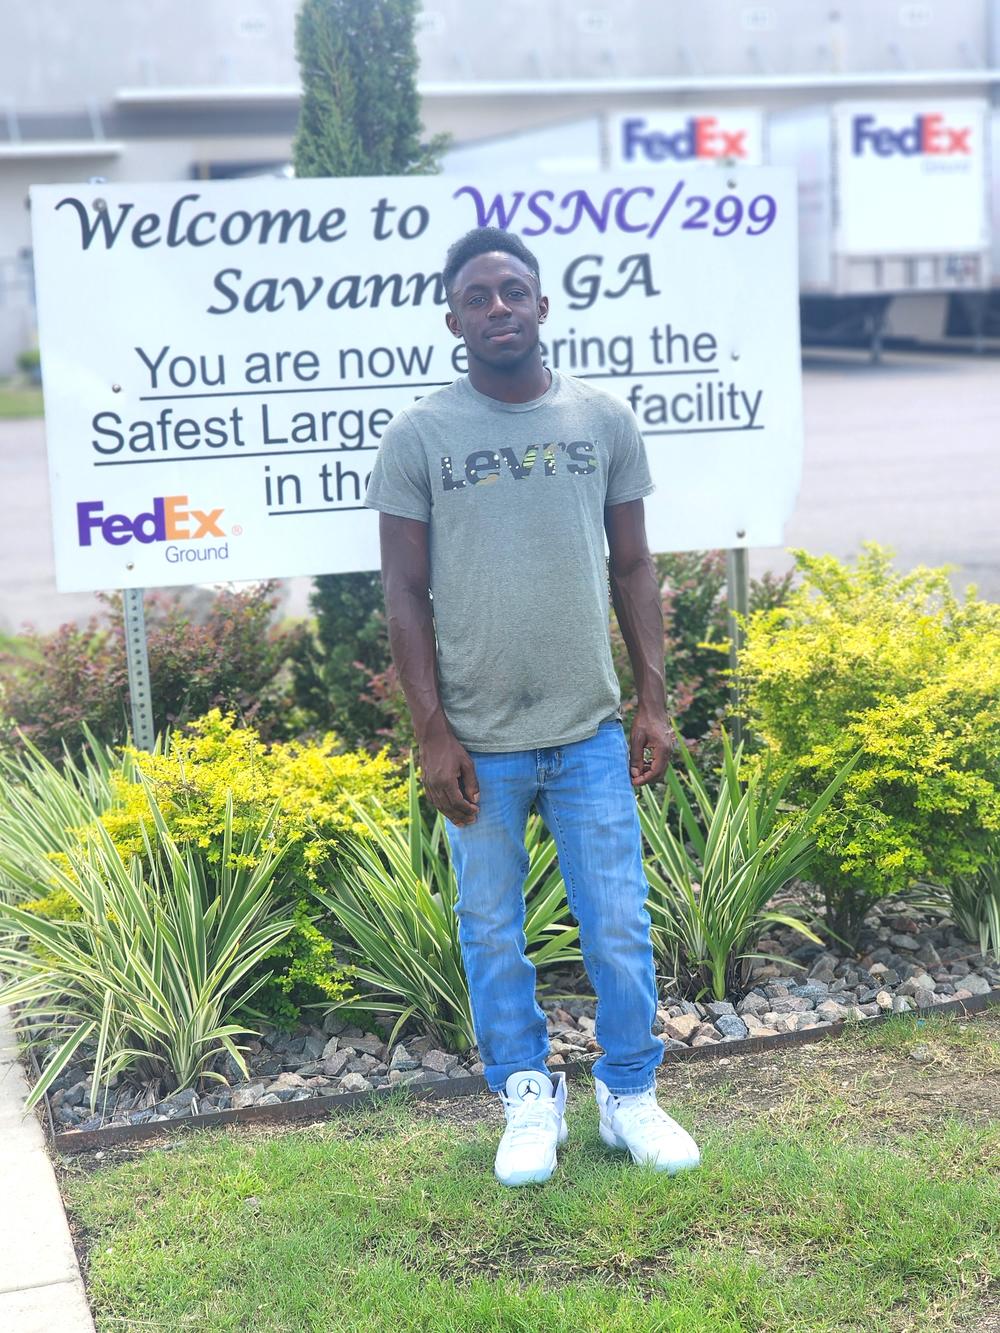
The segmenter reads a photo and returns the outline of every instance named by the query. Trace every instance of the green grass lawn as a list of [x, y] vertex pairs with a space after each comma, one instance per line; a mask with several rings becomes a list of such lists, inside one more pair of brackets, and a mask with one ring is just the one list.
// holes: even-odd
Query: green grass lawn
[[11, 381], [0, 381], [0, 419], [9, 419], [39, 417], [43, 415], [43, 406], [42, 391], [40, 387]]
[[[493, 1098], [423, 1105], [402, 1101], [304, 1129], [199, 1134], [117, 1160], [67, 1159], [63, 1182], [99, 1330], [239, 1330], [243, 1333], [330, 1333], [334, 1330], [451, 1333], [490, 1331], [668, 1330], [672, 1333], [979, 1331], [1000, 1289], [1000, 1017], [999, 1013], [965, 1021], [932, 1016], [918, 1028], [906, 1020], [823, 1045], [668, 1068], [661, 1079], [661, 1102], [700, 1140], [702, 1167], [671, 1178], [633, 1167], [599, 1143], [589, 1084], [571, 1085], [570, 1137], [555, 1177], [543, 1187], [504, 1191], [490, 1174], [499, 1121]], [[930, 1059], [919, 1064], [908, 1055], [915, 1042], [927, 1046]]]

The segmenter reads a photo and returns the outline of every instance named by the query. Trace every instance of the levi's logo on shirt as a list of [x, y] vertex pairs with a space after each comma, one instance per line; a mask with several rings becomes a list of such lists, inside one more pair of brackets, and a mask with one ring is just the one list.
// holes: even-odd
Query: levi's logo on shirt
[[480, 484], [495, 483], [502, 477], [509, 476], [516, 480], [522, 480], [530, 476], [540, 457], [543, 463], [542, 471], [544, 476], [554, 476], [560, 471], [573, 475], [586, 476], [596, 471], [595, 443], [586, 441], [552, 442], [530, 445], [520, 459], [514, 449], [505, 447], [498, 450], [477, 449], [467, 454], [463, 462], [459, 460], [456, 465], [450, 455], [441, 455], [441, 476], [443, 491], [453, 491]]

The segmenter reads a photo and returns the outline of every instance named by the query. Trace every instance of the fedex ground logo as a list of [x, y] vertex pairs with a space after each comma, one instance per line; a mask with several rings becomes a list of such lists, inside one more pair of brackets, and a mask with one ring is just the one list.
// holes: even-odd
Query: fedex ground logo
[[134, 541], [144, 544], [178, 542], [226, 536], [221, 525], [223, 508], [199, 509], [191, 506], [186, 494], [153, 498], [150, 508], [134, 514], [107, 512], [103, 500], [82, 501], [76, 504], [78, 538], [80, 547], [90, 547], [100, 542], [119, 547]]
[[621, 165], [646, 165], [650, 163], [703, 162], [724, 161], [748, 164], [760, 160], [759, 133], [753, 117], [732, 115], [722, 112], [689, 115], [685, 117], [663, 115], [626, 116], [619, 119], [616, 147]]
[[853, 115], [851, 125], [852, 152], [856, 156], [873, 155], [884, 158], [900, 155], [905, 157], [926, 156], [959, 158], [972, 155], [971, 137], [973, 125], [956, 125], [943, 113], [916, 114], [909, 123], [900, 128], [880, 124], [877, 116], [870, 114]]

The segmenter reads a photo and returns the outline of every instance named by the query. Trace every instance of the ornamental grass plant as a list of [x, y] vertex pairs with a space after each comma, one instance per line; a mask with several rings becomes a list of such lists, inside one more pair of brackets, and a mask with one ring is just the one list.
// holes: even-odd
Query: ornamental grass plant
[[[334, 915], [344, 934], [355, 978], [366, 989], [334, 1006], [342, 1011], [396, 1014], [390, 1044], [412, 1018], [450, 1050], [463, 1051], [475, 1043], [467, 979], [462, 962], [455, 909], [457, 890], [455, 873], [448, 856], [444, 816], [437, 812], [429, 822], [421, 810], [417, 780], [411, 765], [408, 790], [408, 820], [402, 825], [358, 807], [357, 814], [368, 835], [353, 842], [351, 855], [328, 886], [314, 889], [315, 897]], [[565, 891], [557, 863], [555, 844], [546, 836], [540, 819], [532, 814], [526, 832], [528, 871], [525, 886], [525, 930], [528, 955], [537, 968], [579, 960], [577, 927], [568, 923]]]
[[726, 732], [722, 733], [723, 765], [717, 792], [710, 788], [686, 744], [678, 742], [683, 774], [675, 763], [668, 769], [664, 793], [659, 799], [648, 787], [640, 790], [639, 821], [647, 849], [646, 868], [655, 949], [666, 962], [683, 998], [724, 1000], [746, 992], [751, 962], [765, 957], [753, 951], [764, 928], [775, 923], [789, 927], [816, 943], [822, 941], [795, 912], [766, 906], [787, 884], [805, 874], [816, 852], [815, 827], [854, 767], [855, 758], [849, 758], [809, 808], [803, 811], [785, 803], [789, 777], [774, 781], [766, 769], [753, 769], [741, 777], [742, 745], [734, 751]]
[[48, 890], [50, 860], [78, 847], [78, 829], [95, 819], [112, 805], [114, 773], [131, 774], [131, 761], [119, 759], [88, 732], [86, 748], [75, 757], [66, 752], [59, 767], [27, 740], [19, 750], [0, 749], [0, 904], [28, 903]]
[[294, 926], [288, 905], [277, 892], [277, 875], [286, 849], [275, 839], [276, 809], [267, 814], [259, 828], [234, 835], [233, 802], [227, 799], [220, 830], [222, 855], [214, 863], [193, 847], [182, 848], [173, 837], [149, 782], [139, 780], [150, 819], [142, 824], [143, 852], [126, 863], [107, 830], [99, 822], [86, 845], [51, 864], [52, 882], [76, 907], [74, 920], [47, 918], [10, 904], [0, 908], [0, 977], [0, 1004], [18, 1004], [18, 1023], [34, 1044], [48, 1046], [43, 1071], [27, 1102], [32, 1107], [84, 1047], [93, 1048], [90, 1102], [92, 1111], [118, 1074], [167, 1092], [223, 1077], [212, 1066], [227, 1053], [247, 1072], [237, 1038], [249, 1032], [245, 1024], [234, 1020], [266, 978], [249, 975]]

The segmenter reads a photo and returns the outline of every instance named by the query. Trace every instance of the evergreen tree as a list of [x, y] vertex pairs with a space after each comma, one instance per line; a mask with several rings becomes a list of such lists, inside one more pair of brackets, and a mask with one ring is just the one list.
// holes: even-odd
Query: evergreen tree
[[[414, 27], [419, 0], [304, 0], [296, 23], [296, 51], [304, 87], [293, 154], [296, 177], [427, 174], [437, 170], [447, 136], [437, 136], [428, 144], [421, 143]], [[300, 655], [295, 669], [297, 699], [320, 727], [333, 727], [350, 743], [371, 740], [384, 719], [375, 707], [359, 698], [368, 683], [368, 674], [353, 665], [359, 661], [376, 674], [389, 666], [389, 647], [382, 614], [383, 603], [380, 577], [372, 573], [323, 575], [315, 580], [311, 604], [317, 620], [316, 637]]]
[[425, 174], [437, 170], [446, 136], [437, 136], [428, 146], [420, 143], [419, 100], [416, 87], [417, 59], [413, 35], [419, 0], [304, 0], [296, 24], [296, 50], [303, 83], [303, 95], [293, 160], [297, 177]]

